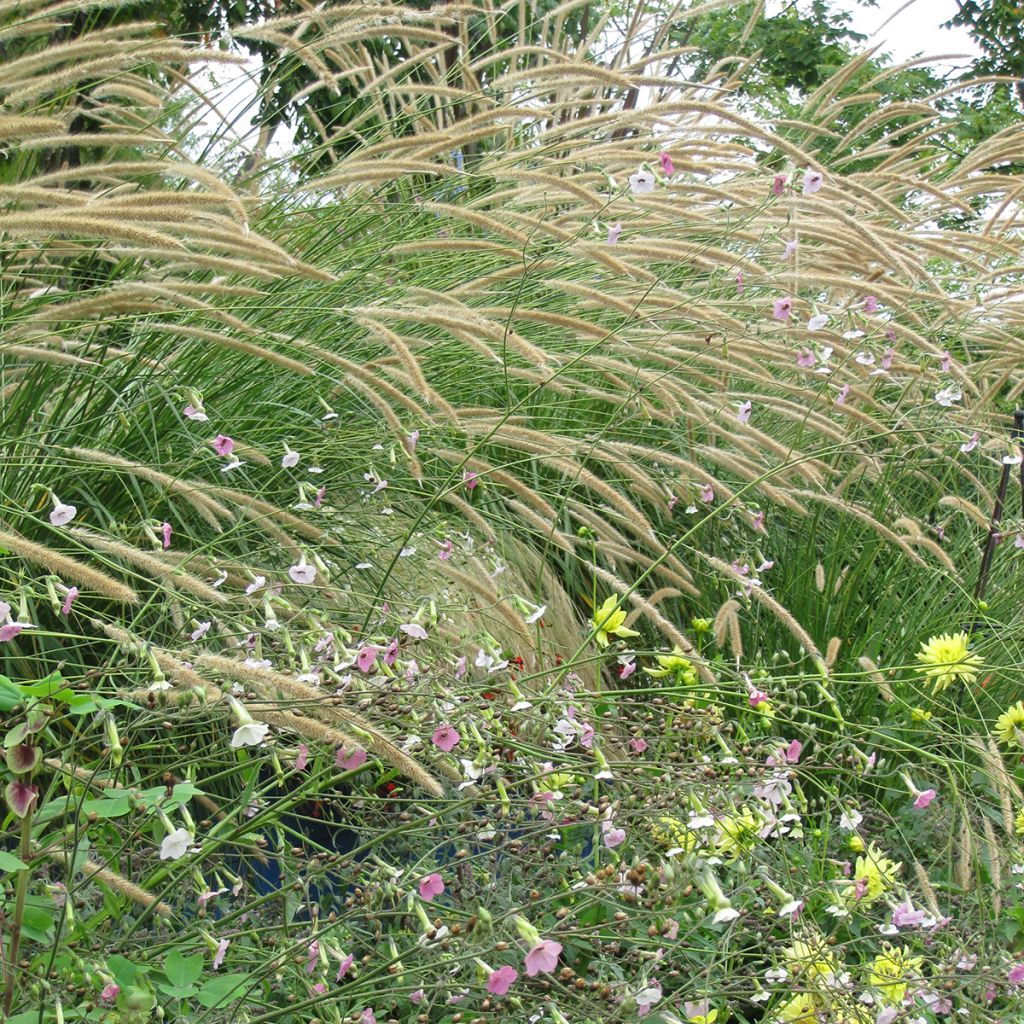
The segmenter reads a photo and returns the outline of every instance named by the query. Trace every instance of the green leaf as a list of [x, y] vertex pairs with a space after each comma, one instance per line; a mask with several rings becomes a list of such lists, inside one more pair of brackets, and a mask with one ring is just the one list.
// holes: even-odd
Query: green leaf
[[155, 787], [144, 790], [138, 796], [139, 801], [145, 808], [152, 808], [158, 805], [166, 809], [186, 804], [192, 798], [199, 795], [203, 795], [203, 791], [188, 781], [174, 786], [171, 794], [168, 798], [166, 787]]
[[21, 689], [8, 678], [5, 676], [0, 676], [0, 711], [8, 713], [17, 705], [23, 701], [23, 695]]
[[27, 869], [28, 865], [24, 863], [14, 855], [0, 850], [0, 872], [13, 872]]
[[197, 990], [194, 985], [179, 986], [158, 982], [157, 987], [165, 994], [173, 998], [182, 999], [189, 998], [197, 994]]
[[170, 953], [165, 963], [164, 972], [172, 985], [183, 988], [191, 986], [203, 972], [204, 957], [201, 952], [188, 957], [176, 950]]
[[139, 967], [121, 955], [114, 954], [106, 958], [107, 968], [117, 984], [123, 988], [133, 984], [140, 969]]
[[129, 796], [126, 792], [111, 796], [87, 800], [82, 804], [82, 812], [87, 815], [94, 813], [100, 818], [110, 818], [121, 817], [131, 812], [131, 806]]
[[198, 1002], [208, 1008], [216, 1008], [223, 1007], [241, 997], [251, 977], [246, 974], [227, 974], [213, 977], [204, 983], [198, 994]]

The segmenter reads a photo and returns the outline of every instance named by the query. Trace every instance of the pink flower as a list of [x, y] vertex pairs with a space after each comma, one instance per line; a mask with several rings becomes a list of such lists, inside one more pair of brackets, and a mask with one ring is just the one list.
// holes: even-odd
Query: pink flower
[[782, 261], [787, 261], [796, 251], [798, 247], [798, 239], [792, 239], [787, 241], [781, 258]]
[[619, 672], [620, 679], [624, 680], [630, 678], [635, 672], [637, 666], [635, 660], [630, 660], [621, 665]]
[[896, 329], [891, 325], [887, 327], [885, 334], [887, 339], [891, 343], [895, 343], [897, 339]]
[[927, 808], [937, 795], [935, 789], [929, 789], [918, 793], [913, 805], [917, 809], [923, 809]]
[[799, 740], [793, 739], [785, 750], [785, 759], [787, 763], [794, 764], [798, 764], [802, 751], [802, 744]]
[[441, 562], [448, 560], [451, 556], [454, 550], [453, 543], [450, 539], [447, 539], [439, 545], [438, 558]]
[[352, 752], [346, 756], [344, 748], [339, 748], [336, 753], [335, 762], [337, 767], [347, 771], [355, 770], [362, 766], [367, 760], [367, 755], [365, 751], [357, 747]]
[[738, 272], [736, 276], [735, 281], [737, 289], [737, 295], [743, 295], [744, 285], [743, 276], [742, 272]]
[[211, 629], [212, 624], [209, 620], [198, 624], [197, 628], [192, 631], [189, 638], [193, 641], [197, 641], [203, 637]]
[[886, 1007], [880, 1011], [875, 1020], [875, 1024], [893, 1024], [899, 1015], [899, 1009], [896, 1007]]
[[788, 297], [784, 297], [774, 301], [773, 308], [773, 315], [774, 319], [785, 322], [789, 320], [792, 312], [792, 299]]
[[441, 895], [445, 890], [445, 884], [440, 874], [436, 873], [432, 873], [420, 880], [418, 888], [421, 898], [425, 901], [430, 902], [437, 896]]
[[306, 564], [304, 558], [298, 563], [291, 566], [288, 570], [288, 574], [292, 581], [297, 584], [304, 585], [312, 584], [315, 580], [317, 573], [316, 567], [311, 565]]
[[161, 528], [163, 549], [167, 550], [170, 546], [172, 531], [172, 527], [170, 523], [165, 521], [162, 524]]
[[608, 228], [607, 239], [607, 245], [615, 245], [619, 239], [622, 229], [621, 223], [616, 222], [616, 223]]
[[662, 169], [665, 174], [670, 177], [674, 174], [674, 164], [668, 152], [663, 151], [659, 153], [659, 158]]
[[765, 513], [762, 511], [758, 511], [752, 515], [752, 524], [755, 531], [766, 532], [764, 528]]
[[433, 733], [431, 738], [434, 745], [445, 752], [449, 752], [460, 742], [461, 737], [457, 730], [449, 724], [446, 723], [439, 726]]
[[408, 434], [406, 439], [407, 443], [407, 447], [410, 453], [415, 451], [420, 437], [420, 430], [415, 430]]
[[1024, 981], [1024, 963], [1020, 963], [1011, 968], [1008, 974], [1008, 981], [1014, 985], [1021, 985]]
[[642, 753], [647, 749], [648, 743], [642, 738], [633, 738], [628, 742], [632, 750], [637, 753]]
[[425, 998], [425, 993], [423, 989], [419, 989], [409, 993], [409, 999], [414, 1005], [418, 1005]]
[[100, 1000], [105, 1003], [111, 1003], [118, 997], [121, 988], [115, 983], [108, 983], [101, 991], [99, 995]]
[[314, 502], [314, 508], [320, 509], [326, 490], [326, 486], [322, 486], [317, 490]]
[[308, 746], [301, 742], [298, 747], [298, 754], [295, 761], [295, 770], [300, 771], [304, 770], [308, 764], [309, 750]]
[[518, 977], [518, 973], [512, 966], [502, 966], [489, 974], [486, 984], [486, 988], [489, 994], [500, 996], [505, 996]]
[[888, 348], [883, 355], [880, 365], [881, 369], [887, 371], [891, 368], [895, 353], [895, 352], [892, 348]]
[[218, 455], [225, 457], [230, 456], [234, 449], [235, 441], [230, 437], [219, 433], [216, 438], [211, 443]]
[[191, 404], [187, 404], [183, 409], [183, 413], [185, 417], [198, 422], [207, 422], [208, 417], [202, 409]]
[[747, 400], [740, 405], [737, 414], [737, 418], [740, 423], [747, 423], [750, 418], [752, 410], [752, 405], [751, 401]]
[[68, 615], [72, 607], [72, 605], [79, 595], [79, 588], [76, 586], [72, 586], [68, 590], [61, 608], [61, 615], [66, 616]]
[[787, 180], [787, 175], [783, 174], [775, 174], [773, 181], [773, 192], [775, 196], [783, 196]]
[[407, 635], [415, 639], [427, 639], [428, 633], [423, 627], [416, 623], [401, 624], [399, 629]]
[[563, 948], [561, 944], [552, 940], [542, 939], [526, 954], [525, 962], [527, 975], [533, 977], [540, 973], [552, 973], [557, 966], [558, 957], [561, 953]]
[[869, 314], [877, 312], [878, 306], [878, 301], [876, 296], [872, 295], [867, 295], [864, 300], [864, 311]]
[[382, 659], [387, 666], [392, 667], [397, 659], [398, 647], [398, 643], [397, 639], [393, 639], [386, 648]]
[[960, 445], [960, 451], [963, 453], [969, 453], [976, 447], [979, 442], [980, 438], [979, 432], [974, 431], [968, 441]]
[[316, 967], [319, 956], [319, 942], [314, 939], [309, 945], [307, 951], [307, 956], [306, 973], [312, 974]]
[[468, 658], [465, 656], [461, 656], [456, 663], [455, 675], [456, 679], [461, 679], [466, 675], [468, 668]]
[[840, 390], [835, 400], [836, 405], [844, 405], [850, 392], [851, 388], [850, 384], [845, 384]]
[[364, 673], [369, 673], [375, 664], [378, 652], [375, 647], [368, 645], [361, 648], [357, 655], [356, 662], [358, 669]]
[[947, 351], [943, 351], [940, 358], [940, 372], [949, 372], [951, 361], [951, 354]]
[[371, 1008], [365, 1008], [362, 1012], [360, 1019], [360, 1024], [377, 1024], [374, 1012]]
[[336, 981], [338, 982], [342, 981], [350, 968], [354, 960], [354, 956], [349, 953], [341, 962], [336, 977]]
[[23, 631], [24, 625], [20, 623], [10, 623], [0, 626], [0, 642], [7, 642], [15, 638]]
[[478, 475], [476, 472], [469, 470], [464, 470], [463, 481], [466, 491], [471, 491], [478, 486]]
[[802, 185], [804, 194], [816, 194], [820, 189], [823, 182], [823, 176], [821, 172], [808, 168], [803, 175]]
[[[607, 848], [612, 849], [621, 844], [626, 839], [626, 833], [624, 829], [611, 827], [603, 827], [603, 837], [604, 843]], [[604, 822], [603, 826], [610, 826], [610, 822]]]
[[702, 485], [700, 493], [700, 500], [706, 503], [714, 502], [715, 493], [711, 484], [707, 482], [707, 484]]
[[806, 349], [799, 349], [796, 359], [796, 364], [802, 368], [813, 368], [816, 362], [816, 358], [812, 350]]

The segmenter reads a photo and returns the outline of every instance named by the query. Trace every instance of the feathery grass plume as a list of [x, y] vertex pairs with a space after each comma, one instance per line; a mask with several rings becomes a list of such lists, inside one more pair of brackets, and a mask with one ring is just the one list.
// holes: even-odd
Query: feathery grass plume
[[858, 663], [867, 674], [869, 679], [876, 685], [883, 700], [891, 704], [895, 699], [895, 694], [885, 677], [875, 662], [865, 654], [858, 658]]
[[717, 645], [724, 650], [727, 638], [735, 658], [739, 661], [743, 656], [742, 639], [738, 616], [740, 606], [738, 602], [733, 599], [727, 599], [719, 608], [713, 621], [713, 631]]
[[[91, 860], [87, 859], [78, 865], [74, 870], [81, 873], [85, 879], [102, 885], [147, 909], [152, 909], [163, 918], [169, 918], [172, 913], [170, 906], [159, 900], [140, 886], [119, 874]], [[72, 868], [71, 858], [61, 850], [50, 850], [47, 854], [50, 858], [68, 869]]]
[[165, 562], [158, 556], [138, 549], [118, 539], [105, 537], [85, 527], [71, 527], [66, 531], [92, 550], [104, 552], [131, 565], [156, 581], [164, 584], [173, 589], [179, 589], [205, 602], [223, 606], [229, 602], [227, 596], [197, 577]]
[[993, 736], [983, 738], [977, 735], [968, 736], [969, 745], [977, 752], [989, 783], [994, 790], [999, 802], [1001, 823], [1007, 836], [1012, 838], [1015, 834], [1014, 805], [1024, 805], [1024, 793], [1008, 771], [997, 743]]
[[981, 820], [988, 865], [992, 888], [990, 899], [993, 919], [998, 921], [1002, 908], [1002, 852], [1003, 846], [997, 838], [993, 825], [988, 816], [983, 814]]
[[828, 672], [834, 668], [842, 642], [841, 637], [832, 637], [827, 646], [824, 659], [824, 663]]
[[102, 596], [121, 603], [136, 604], [139, 597], [132, 588], [101, 571], [7, 530], [0, 530], [0, 545], [25, 561], [54, 573], [67, 583], [82, 586]]
[[913, 859], [913, 868], [920, 889], [930, 912], [937, 920], [941, 920], [943, 917], [934, 888], [925, 868], [918, 860]]
[[954, 835], [954, 842], [956, 857], [954, 868], [954, 880], [964, 893], [971, 891], [973, 887], [975, 862], [975, 847], [972, 827], [967, 812], [963, 811], [960, 816], [960, 826]]
[[335, 698], [277, 672], [251, 667], [238, 660], [223, 656], [203, 653], [196, 656], [192, 662], [197, 666], [249, 685], [261, 696], [274, 699], [279, 694], [288, 700], [299, 701], [311, 712], [335, 720], [359, 732], [363, 744], [368, 746], [376, 756], [390, 764], [435, 797], [443, 795], [443, 788], [426, 770], [363, 717], [340, 706], [337, 701], [348, 698]]

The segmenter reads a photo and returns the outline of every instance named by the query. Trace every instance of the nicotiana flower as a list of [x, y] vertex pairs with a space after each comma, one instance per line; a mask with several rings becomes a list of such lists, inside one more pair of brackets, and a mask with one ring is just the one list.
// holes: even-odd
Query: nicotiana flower
[[159, 856], [161, 860], [177, 860], [184, 856], [193, 844], [194, 840], [193, 834], [184, 828], [177, 828], [164, 838], [161, 844]]
[[829, 323], [829, 318], [827, 315], [818, 313], [808, 319], [807, 329], [812, 332], [816, 332], [821, 330]]
[[773, 181], [773, 192], [775, 196], [781, 196], [783, 195], [788, 178], [786, 174], [775, 174]]
[[461, 737], [457, 730], [449, 724], [446, 723], [439, 726], [432, 735], [431, 739], [435, 746], [445, 752], [450, 752], [461, 741]]
[[607, 234], [607, 245], [614, 245], [618, 242], [622, 229], [621, 223], [617, 222], [613, 225], [609, 226]]
[[376, 647], [370, 645], [366, 645], [359, 650], [356, 660], [356, 664], [360, 671], [365, 673], [369, 673], [373, 667], [376, 661], [378, 653]]
[[182, 410], [185, 417], [196, 422], [206, 422], [209, 418], [200, 405], [189, 403]]
[[792, 312], [792, 306], [793, 300], [789, 297], [784, 297], [774, 301], [773, 306], [773, 315], [774, 319], [785, 322], [789, 320]]
[[781, 258], [782, 261], [788, 261], [791, 256], [796, 252], [799, 243], [797, 239], [791, 239], [786, 242]]
[[270, 729], [269, 724], [253, 721], [235, 728], [231, 742], [231, 747], [238, 748], [245, 746], [257, 746], [264, 741]]
[[79, 587], [73, 586], [67, 590], [60, 612], [62, 616], [66, 616], [70, 613], [73, 603], [79, 595]]
[[164, 550], [168, 549], [171, 543], [172, 527], [169, 522], [166, 521], [161, 524], [162, 542], [162, 546]]
[[491, 972], [486, 983], [486, 988], [489, 994], [499, 996], [505, 996], [518, 977], [518, 973], [513, 967], [505, 965]]
[[628, 177], [631, 193], [638, 195], [651, 193], [655, 190], [656, 182], [654, 174], [645, 168], [641, 168], [636, 172]]
[[808, 167], [803, 175], [802, 186], [804, 194], [815, 194], [821, 189], [824, 178], [822, 173]]
[[293, 468], [298, 465], [300, 458], [300, 454], [294, 451], [285, 443], [285, 453], [282, 458], [280, 463], [282, 468]]
[[669, 153], [665, 151], [659, 152], [659, 159], [662, 169], [666, 176], [671, 177], [674, 173], [674, 165], [671, 157]]
[[864, 312], [869, 314], [877, 312], [878, 308], [878, 298], [874, 295], [867, 295], [864, 299]]
[[436, 873], [432, 873], [420, 880], [418, 887], [421, 898], [428, 902], [440, 895], [445, 891], [445, 884], [440, 874]]
[[212, 970], [218, 970], [222, 964], [231, 940], [224, 938], [219, 940], [213, 959], [212, 964]]
[[840, 816], [839, 824], [840, 829], [848, 831], [855, 831], [863, 821], [863, 815], [855, 808], [849, 808], [844, 810]]
[[595, 635], [595, 639], [599, 646], [608, 647], [610, 637], [628, 637], [639, 636], [638, 632], [628, 628], [624, 625], [627, 613], [618, 607], [619, 599], [614, 594], [604, 601], [592, 616], [591, 623]]
[[52, 525], [57, 526], [64, 526], [71, 522], [77, 515], [77, 507], [73, 505], [65, 504], [55, 496], [53, 496], [54, 508], [49, 514], [49, 519]]
[[316, 578], [317, 572], [316, 567], [306, 563], [304, 554], [298, 563], [290, 567], [288, 571], [288, 575], [294, 583], [302, 585], [312, 584]]
[[551, 973], [556, 969], [559, 956], [563, 948], [561, 944], [555, 941], [541, 938], [526, 954], [525, 962], [527, 975], [533, 977], [540, 973]]
[[234, 449], [235, 443], [231, 437], [222, 434], [218, 434], [216, 438], [211, 443], [217, 454], [223, 457], [227, 457], [231, 455]]
[[752, 404], [750, 400], [746, 400], [740, 405], [737, 414], [737, 420], [741, 423], [747, 423], [750, 418], [752, 410]]
[[962, 390], [956, 384], [951, 384], [946, 387], [938, 390], [934, 396], [935, 401], [941, 406], [946, 407], [952, 407], [954, 403], [960, 401], [963, 396]]

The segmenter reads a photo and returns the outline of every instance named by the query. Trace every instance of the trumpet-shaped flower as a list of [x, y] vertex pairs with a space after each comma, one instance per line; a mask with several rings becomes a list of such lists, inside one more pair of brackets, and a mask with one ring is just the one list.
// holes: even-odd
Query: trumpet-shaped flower
[[624, 623], [627, 616], [625, 611], [618, 607], [619, 599], [613, 595], [604, 601], [600, 607], [596, 610], [591, 620], [591, 624], [595, 634], [595, 639], [600, 647], [607, 647], [609, 643], [609, 637], [618, 637], [625, 638], [639, 635], [637, 631], [627, 628]]

